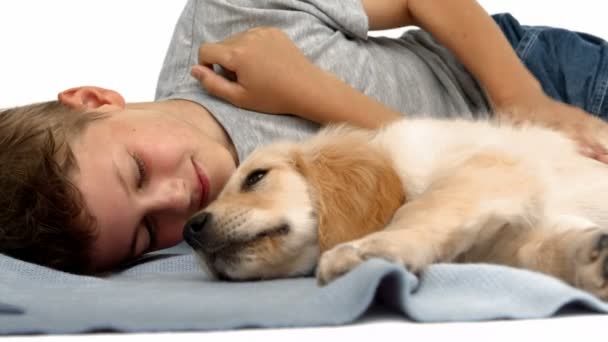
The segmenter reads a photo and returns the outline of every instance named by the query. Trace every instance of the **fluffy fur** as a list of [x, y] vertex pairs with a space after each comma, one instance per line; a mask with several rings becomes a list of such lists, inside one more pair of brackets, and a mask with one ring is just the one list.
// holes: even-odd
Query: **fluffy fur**
[[370, 258], [383, 258], [400, 264], [416, 273], [434, 262], [489, 262], [530, 269], [552, 275], [603, 298], [608, 297], [608, 187], [608, 166], [580, 155], [574, 142], [555, 131], [535, 126], [516, 127], [483, 121], [424, 119], [409, 119], [394, 123], [378, 131], [369, 131], [343, 126], [326, 128], [311, 139], [301, 142], [280, 142], [258, 149], [240, 165], [216, 201], [192, 218], [185, 229], [184, 236], [206, 266], [219, 277], [238, 280], [293, 276], [312, 273], [314, 269], [321, 285], [329, 282]]

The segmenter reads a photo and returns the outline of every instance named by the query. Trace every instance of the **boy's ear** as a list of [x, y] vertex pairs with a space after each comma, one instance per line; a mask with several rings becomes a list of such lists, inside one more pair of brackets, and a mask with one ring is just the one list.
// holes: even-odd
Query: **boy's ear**
[[115, 106], [121, 108], [121, 109], [125, 107], [125, 100], [119, 93], [113, 90], [91, 86], [83, 86], [66, 90], [58, 94], [58, 101], [63, 104], [75, 109], [84, 110], [93, 110], [106, 105]]

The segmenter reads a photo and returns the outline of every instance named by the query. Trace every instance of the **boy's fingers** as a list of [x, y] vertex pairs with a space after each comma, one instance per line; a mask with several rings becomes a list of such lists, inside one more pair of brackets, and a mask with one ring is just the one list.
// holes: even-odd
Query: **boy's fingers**
[[199, 47], [198, 57], [198, 61], [200, 65], [207, 65], [218, 64], [227, 69], [234, 70], [234, 66], [232, 62], [232, 54], [230, 48], [220, 43], [207, 43], [209, 44], [204, 44]]
[[200, 65], [196, 65], [191, 68], [191, 75], [201, 81], [206, 77], [207, 77], [208, 73], [209, 73], [213, 72], [212, 67], [211, 65], [206, 65], [204, 66]]
[[191, 72], [192, 76], [198, 79], [202, 86], [211, 94], [226, 100], [234, 104], [239, 105], [243, 94], [243, 89], [241, 85], [235, 82], [232, 82], [217, 74], [207, 67], [197, 65], [192, 67]]

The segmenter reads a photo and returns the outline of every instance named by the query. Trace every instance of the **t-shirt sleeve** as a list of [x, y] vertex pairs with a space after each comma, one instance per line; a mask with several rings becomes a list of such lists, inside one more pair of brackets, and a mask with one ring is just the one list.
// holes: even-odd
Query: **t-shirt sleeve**
[[199, 10], [206, 11], [205, 7], [213, 10], [214, 18], [224, 18], [228, 17], [239, 18], [230, 22], [240, 29], [244, 26], [273, 26], [286, 29], [295, 25], [302, 26], [314, 26], [320, 23], [334, 30], [342, 32], [348, 36], [366, 39], [368, 30], [368, 19], [363, 7], [361, 0], [198, 0]]
[[304, 1], [294, 1], [308, 4], [312, 7], [307, 8], [306, 11], [327, 25], [327, 26], [340, 31], [350, 36], [366, 39], [368, 31], [368, 18], [364, 10], [361, 0], [306, 0]]
[[221, 31], [228, 36], [258, 26], [272, 26], [280, 28], [286, 31], [304, 30], [313, 27], [320, 29], [322, 25], [334, 31], [339, 31], [350, 37], [366, 39], [368, 31], [368, 19], [360, 0], [190, 0], [194, 3], [196, 25], [205, 25], [208, 29], [207, 33], [217, 34]]

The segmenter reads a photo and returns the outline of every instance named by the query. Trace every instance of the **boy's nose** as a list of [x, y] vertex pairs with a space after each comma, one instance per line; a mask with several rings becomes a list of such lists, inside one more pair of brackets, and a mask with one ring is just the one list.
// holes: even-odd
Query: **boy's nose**
[[174, 178], [165, 180], [158, 184], [153, 194], [154, 200], [154, 206], [158, 210], [168, 210], [183, 211], [189, 214], [189, 210], [191, 205], [191, 193], [188, 188], [186, 182], [182, 179]]

